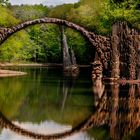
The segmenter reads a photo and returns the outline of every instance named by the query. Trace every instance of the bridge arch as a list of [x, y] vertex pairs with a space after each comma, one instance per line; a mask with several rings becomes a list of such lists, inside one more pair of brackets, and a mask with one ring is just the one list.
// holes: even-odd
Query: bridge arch
[[103, 48], [105, 49], [104, 45], [105, 46], [107, 46], [108, 43], [109, 45], [109, 38], [103, 36], [97, 35], [96, 35], [92, 32], [90, 32], [84, 28], [74, 23], [70, 22], [69, 21], [56, 18], [52, 18], [44, 17], [46, 18], [42, 18], [29, 21], [24, 22], [12, 27], [8, 28], [1, 28], [0, 31], [0, 44], [1, 44], [6, 40], [13, 34], [23, 29], [24, 29], [29, 26], [38, 24], [49, 23], [61, 25], [63, 25], [73, 29], [81, 33], [84, 37], [88, 39], [88, 40], [92, 45], [95, 49], [105, 69], [106, 67], [107, 69], [107, 59], [104, 52]]

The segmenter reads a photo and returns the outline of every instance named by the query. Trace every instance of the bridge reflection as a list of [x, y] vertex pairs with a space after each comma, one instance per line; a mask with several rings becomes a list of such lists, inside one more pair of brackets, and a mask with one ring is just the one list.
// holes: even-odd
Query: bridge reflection
[[[110, 138], [115, 140], [119, 140], [126, 136], [134, 134], [136, 129], [140, 126], [140, 84], [126, 84], [126, 85], [115, 83], [111, 85], [107, 84], [104, 84], [101, 80], [100, 82], [102, 83], [98, 84], [93, 83], [93, 94], [94, 96], [96, 109], [94, 113], [88, 118], [75, 127], [69, 130], [67, 130], [61, 133], [51, 134], [45, 135], [47, 134], [38, 134], [22, 128], [21, 127], [16, 125], [6, 118], [2, 113], [1, 111], [0, 116], [0, 126], [3, 128], [9, 129], [14, 132], [20, 135], [21, 135], [35, 139], [42, 139], [46, 140], [53, 139], [60, 139], [65, 138], [80, 132], [87, 131], [85, 130], [90, 129], [93, 127], [98, 127], [106, 125], [109, 127], [110, 137]], [[98, 88], [99, 88], [100, 85], [101, 90], [94, 90]]]
[[[98, 101], [99, 102], [97, 107], [99, 111], [97, 117], [98, 122], [99, 123], [95, 124], [99, 126], [104, 125], [108, 125], [108, 126], [110, 129], [110, 137], [115, 140], [119, 140], [126, 136], [134, 134], [136, 129], [140, 126], [140, 84], [126, 84], [126, 85], [115, 83], [112, 85], [107, 85], [103, 93], [102, 89], [97, 95], [97, 91], [94, 95], [96, 102]], [[98, 119], [104, 115], [101, 120]], [[93, 122], [92, 126], [94, 126], [95, 125]], [[98, 94], [98, 98], [96, 97]]]

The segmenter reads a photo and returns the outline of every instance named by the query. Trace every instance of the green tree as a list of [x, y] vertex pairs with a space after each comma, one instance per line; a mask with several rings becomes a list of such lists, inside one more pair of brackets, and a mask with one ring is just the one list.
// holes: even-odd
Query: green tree
[[0, 5], [4, 6], [8, 6], [10, 4], [9, 0], [0, 0]]
[[98, 34], [102, 34], [109, 35], [111, 32], [112, 25], [117, 21], [127, 21], [137, 28], [140, 28], [140, 22], [139, 24], [140, 19], [139, 0], [134, 1], [132, 0], [123, 1], [107, 0], [80, 0], [79, 4], [76, 5], [79, 5], [71, 9], [69, 13], [67, 15], [67, 19], [83, 26], [88, 29], [93, 31]]
[[[36, 45], [33, 41], [30, 40], [30, 36], [28, 34], [25, 30], [23, 30], [19, 32], [12, 36], [4, 43], [0, 46], [0, 60], [3, 61], [7, 61], [9, 62], [14, 61], [25, 60], [29, 60], [33, 57], [33, 53], [31, 53], [34, 47], [35, 49]], [[9, 27], [19, 23], [21, 21], [13, 17], [13, 16], [11, 12], [8, 8], [1, 6], [0, 7], [1, 12], [0, 17], [0, 26], [5, 27]]]
[[[67, 4], [61, 5], [54, 7], [49, 8], [45, 6], [41, 5], [31, 5], [11, 6], [7, 7], [3, 6], [0, 6], [0, 12], [1, 10], [0, 19], [0, 26], [9, 27], [24, 21], [27, 20], [31, 20], [37, 18], [45, 17], [46, 16], [59, 18], [69, 20], [80, 25], [97, 34], [110, 35], [112, 26], [116, 21], [126, 21], [130, 23], [134, 26], [140, 29], [140, 5], [139, 0], [126, 0], [128, 1], [122, 0], [89, 0], [80, 0], [80, 2], [73, 4]], [[9, 61], [14, 60], [21, 60], [43, 62], [61, 62], [61, 39], [60, 34], [61, 32], [59, 26], [55, 26], [42, 24], [41, 25], [33, 26], [26, 29], [16, 34], [8, 39], [6, 43], [3, 44], [3, 47], [0, 48], [1, 60], [5, 60]], [[92, 56], [94, 57], [94, 51], [91, 50], [90, 44], [83, 39], [80, 34], [72, 30], [66, 28], [65, 32], [67, 36], [69, 47], [73, 48], [75, 52], [78, 59], [78, 63], [86, 63], [90, 61]], [[7, 1], [0, 1], [1, 5]], [[89, 56], [89, 52], [93, 52], [90, 54]]]
[[79, 33], [78, 32], [71, 29], [67, 28], [65, 33], [67, 37], [68, 46], [72, 49], [74, 50], [78, 64], [89, 64], [92, 60], [94, 56], [94, 50], [90, 43]]
[[37, 61], [42, 62], [60, 62], [61, 60], [61, 49], [60, 40], [59, 35], [60, 37], [59, 30], [58, 26], [46, 24], [41, 24], [43, 25], [37, 25], [32, 27], [28, 29], [28, 32], [30, 36], [30, 39], [34, 41], [36, 44], [40, 46], [37, 50]]
[[28, 20], [32, 20], [38, 18], [46, 17], [48, 13], [50, 10], [49, 8], [40, 4], [41, 5], [25, 5], [17, 6], [19, 5], [12, 6], [10, 7], [11, 11], [12, 9], [13, 15], [14, 16], [19, 19], [23, 21]]
[[17, 24], [20, 20], [15, 18], [12, 14], [10, 10], [7, 8], [0, 5], [0, 26], [7, 27], [13, 26], [13, 25]]
[[73, 4], [63, 4], [65, 5], [60, 5], [55, 7], [51, 9], [48, 15], [50, 17], [59, 18], [63, 19], [67, 19], [67, 17], [70, 11], [74, 6]]
[[140, 4], [139, 0], [134, 0], [136, 1], [130, 0], [125, 1], [121, 0], [123, 1], [110, 0], [107, 4], [106, 9], [106, 14], [109, 18], [112, 23], [116, 22], [117, 21], [126, 21], [130, 23], [131, 23], [131, 25], [135, 27], [140, 29], [140, 22], [139, 24], [140, 18]]

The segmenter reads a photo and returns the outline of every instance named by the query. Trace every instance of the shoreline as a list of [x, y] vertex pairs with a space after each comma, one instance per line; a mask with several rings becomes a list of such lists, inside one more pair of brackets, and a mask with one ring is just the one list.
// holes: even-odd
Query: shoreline
[[[13, 66], [18, 67], [62, 67], [63, 65], [64, 64], [52, 63], [43, 63], [45, 64], [41, 63], [25, 63], [27, 64], [21, 63], [18, 64], [14, 63], [16, 64], [12, 63], [0, 63], [0, 68], [7, 67], [15, 67]], [[78, 65], [78, 67], [82, 68], [83, 67], [89, 67], [92, 65]]]
[[[14, 70], [8, 70], [5, 68], [12, 67], [63, 67], [63, 64], [53, 63], [43, 63], [45, 64], [39, 63], [25, 63], [27, 64], [21, 63], [17, 64], [11, 63], [0, 63], [0, 78], [3, 77], [10, 77], [19, 76], [28, 75], [26, 74], [28, 73]], [[78, 65], [79, 68], [86, 68], [90, 67], [90, 65]]]

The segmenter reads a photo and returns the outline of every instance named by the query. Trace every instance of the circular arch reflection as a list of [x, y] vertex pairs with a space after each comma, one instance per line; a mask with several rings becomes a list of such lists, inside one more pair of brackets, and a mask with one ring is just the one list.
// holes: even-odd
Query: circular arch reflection
[[[96, 111], [90, 116], [85, 120], [75, 127], [69, 130], [63, 131], [65, 132], [50, 134], [43, 134], [37, 133], [24, 129], [17, 125], [13, 123], [4, 116], [2, 112], [0, 112], [0, 123], [1, 127], [8, 129], [20, 135], [35, 139], [49, 140], [52, 139], [60, 139], [68, 137], [80, 132], [82, 132], [93, 127], [97, 127], [101, 126], [108, 125], [110, 130], [110, 137], [115, 140], [119, 140], [126, 136], [130, 134], [133, 135], [135, 131], [140, 125], [140, 118], [137, 116], [140, 116], [140, 85], [139, 83], [135, 84], [131, 84], [127, 85], [128, 89], [124, 91], [123, 89], [125, 85], [121, 85], [117, 83], [112, 84], [114, 85], [105, 85], [107, 88], [104, 89], [104, 91], [100, 97], [97, 105], [96, 106]], [[110, 91], [111, 89], [111, 95], [108, 95], [108, 87]], [[122, 91], [124, 92], [126, 93], [122, 93]]]

